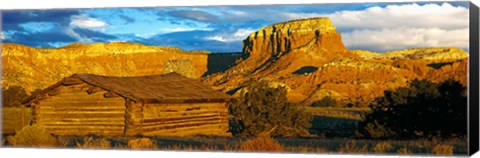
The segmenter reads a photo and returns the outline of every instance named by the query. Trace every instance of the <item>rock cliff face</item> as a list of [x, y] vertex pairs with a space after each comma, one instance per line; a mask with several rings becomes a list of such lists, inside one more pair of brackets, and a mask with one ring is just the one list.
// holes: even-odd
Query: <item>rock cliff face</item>
[[243, 42], [243, 51], [248, 57], [239, 63], [234, 67], [221, 74], [211, 75], [205, 80], [220, 89], [228, 91], [234, 89], [247, 81], [251, 78], [276, 78], [290, 75], [306, 66], [318, 67], [336, 58], [360, 58], [355, 54], [349, 52], [342, 43], [340, 34], [336, 31], [335, 27], [328, 18], [315, 18], [311, 19], [297, 20], [272, 25], [263, 28], [256, 32], [250, 34]]
[[208, 52], [202, 51], [185, 52], [180, 49], [170, 47], [148, 46], [140, 44], [130, 43], [111, 43], [105, 44], [101, 43], [89, 44], [74, 44], [64, 47], [53, 49], [48, 49], [32, 48], [27, 46], [15, 44], [3, 44], [2, 51], [3, 81], [2, 82], [4, 87], [18, 85], [24, 87], [30, 92], [38, 88], [42, 89], [74, 73], [90, 73], [103, 75], [122, 76], [137, 76], [163, 73], [166, 61], [175, 60], [189, 60], [195, 69], [190, 72], [196, 72], [190, 75], [198, 78], [207, 71], [207, 59]]
[[327, 17], [291, 21], [272, 25], [251, 34], [243, 42], [243, 51], [248, 57], [230, 69], [222, 73], [207, 76], [205, 80], [215, 88], [230, 93], [235, 93], [250, 80], [256, 80], [260, 79], [269, 80], [274, 83], [282, 83], [287, 87], [289, 100], [307, 105], [326, 96], [330, 96], [337, 99], [343, 105], [350, 103], [359, 106], [364, 106], [376, 97], [383, 95], [384, 90], [395, 88], [408, 85], [408, 82], [416, 78], [426, 78], [433, 81], [439, 82], [449, 78], [453, 78], [466, 84], [466, 76], [467, 72], [466, 65], [468, 55], [464, 50], [453, 48], [426, 48], [395, 51], [382, 54], [373, 52], [357, 50], [353, 51], [347, 50], [342, 43], [340, 34], [336, 32], [335, 27]]
[[334, 26], [328, 18], [316, 18], [312, 19], [308, 19], [291, 21], [272, 25], [261, 29], [253, 33], [243, 41], [243, 52], [250, 56], [242, 65], [246, 64], [250, 67], [257, 67], [253, 70], [249, 70], [254, 74], [265, 75], [272, 74], [272, 71], [283, 71], [286, 73], [290, 73], [301, 68], [304, 64], [316, 65], [320, 65], [333, 59], [341, 57], [346, 58], [354, 58], [355, 56], [346, 49], [341, 41], [341, 37]]
[[192, 61], [187, 59], [183, 59], [179, 60], [169, 60], [164, 64], [164, 68], [163, 73], [177, 72], [178, 73], [184, 76], [192, 78], [196, 78], [197, 72], [196, 74], [196, 69], [193, 65]]
[[401, 60], [420, 60], [424, 61], [428, 63], [438, 63], [453, 62], [457, 61], [462, 60], [468, 57], [468, 54], [465, 53], [465, 51], [457, 48], [415, 48], [411, 49], [402, 50], [387, 52], [383, 54], [379, 54], [379, 53], [360, 50], [351, 51], [365, 59], [380, 59]]
[[316, 18], [314, 19], [308, 19], [291, 21], [277, 24], [262, 28], [256, 32], [250, 34], [243, 42], [244, 47], [243, 51], [252, 57], [263, 58], [280, 57], [294, 50], [306, 47], [310, 48], [311, 55], [320, 56], [324, 56], [329, 54], [320, 54], [325, 50], [336, 52], [346, 52], [346, 49], [341, 41], [340, 34], [336, 32], [336, 28], [335, 27], [328, 18]]

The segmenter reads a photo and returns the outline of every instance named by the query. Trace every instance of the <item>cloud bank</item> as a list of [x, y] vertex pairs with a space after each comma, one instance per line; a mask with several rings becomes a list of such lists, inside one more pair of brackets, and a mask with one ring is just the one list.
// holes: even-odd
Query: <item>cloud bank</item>
[[429, 4], [421, 5], [413, 3], [414, 4], [394, 5], [388, 5], [382, 8], [377, 6], [358, 11], [340, 11], [329, 14], [301, 13], [285, 13], [285, 15], [291, 19], [310, 17], [329, 17], [332, 21], [342, 33], [344, 42], [347, 47], [351, 49], [364, 49], [382, 52], [397, 49], [402, 49], [416, 47], [456, 47], [468, 49], [469, 33], [468, 35], [469, 20], [469, 12], [468, 8], [458, 6], [454, 6], [448, 3], [438, 4]]

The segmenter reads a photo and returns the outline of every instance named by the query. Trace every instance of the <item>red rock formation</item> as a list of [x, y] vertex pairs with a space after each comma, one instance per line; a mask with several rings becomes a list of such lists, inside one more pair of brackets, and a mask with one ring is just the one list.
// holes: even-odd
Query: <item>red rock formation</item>
[[[359, 106], [365, 106], [374, 98], [383, 95], [384, 90], [405, 86], [412, 80], [416, 78], [425, 78], [438, 82], [448, 78], [454, 78], [466, 84], [466, 64], [459, 63], [458, 60], [466, 60], [468, 55], [462, 50], [454, 48], [432, 48], [412, 49], [390, 52], [383, 54], [365, 51], [350, 51], [345, 48], [341, 40], [340, 34], [336, 32], [335, 28], [328, 18], [312, 18], [314, 19], [296, 20], [267, 26], [252, 34], [244, 40], [243, 52], [249, 56], [227, 71], [206, 77], [205, 81], [218, 89], [226, 92], [238, 89], [250, 80], [264, 79], [283, 84], [289, 88], [288, 96], [290, 101], [299, 102], [307, 105], [326, 96], [331, 96], [339, 100], [342, 105], [353, 103]], [[453, 62], [453, 64], [444, 66], [438, 69], [429, 64], [445, 63], [446, 62]], [[302, 68], [310, 68], [312, 71], [301, 72]]]

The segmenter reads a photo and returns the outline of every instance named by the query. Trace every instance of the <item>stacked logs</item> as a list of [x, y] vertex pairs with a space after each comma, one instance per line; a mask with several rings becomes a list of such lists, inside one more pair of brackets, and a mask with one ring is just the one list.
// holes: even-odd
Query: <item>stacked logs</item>
[[86, 135], [90, 134], [101, 135], [123, 135], [125, 122], [125, 99], [120, 97], [105, 97], [108, 92], [103, 90], [93, 93], [92, 86], [85, 84], [79, 84], [75, 85], [61, 86], [56, 88], [48, 93], [49, 96], [35, 104], [34, 103], [33, 122], [44, 126], [54, 134], [61, 135]]

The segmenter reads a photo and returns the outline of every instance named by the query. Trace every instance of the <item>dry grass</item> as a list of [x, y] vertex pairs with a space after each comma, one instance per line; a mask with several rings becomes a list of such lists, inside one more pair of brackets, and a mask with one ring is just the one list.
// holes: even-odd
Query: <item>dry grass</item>
[[268, 136], [261, 136], [255, 138], [249, 139], [240, 143], [239, 148], [240, 151], [259, 152], [280, 152], [284, 151], [284, 149], [282, 145], [280, 144], [274, 139]]
[[390, 152], [393, 148], [392, 144], [391, 143], [386, 141], [381, 141], [383, 142], [380, 142], [374, 145], [376, 146], [373, 147], [373, 151], [376, 153], [386, 153]]
[[322, 116], [329, 117], [346, 119], [350, 119], [359, 121], [362, 120], [362, 114], [363, 114], [369, 111], [369, 108], [332, 108], [326, 107], [328, 108], [320, 107], [305, 107], [305, 110], [315, 116]]
[[112, 147], [111, 142], [109, 141], [105, 138], [86, 137], [85, 137], [83, 143], [78, 143], [77, 141], [77, 147], [80, 148], [97, 149], [108, 149]]
[[403, 147], [397, 150], [398, 155], [399, 154], [408, 155], [413, 153], [406, 147]]
[[140, 138], [136, 139], [133, 139], [128, 141], [128, 143], [127, 147], [131, 149], [156, 149], [157, 147], [154, 141], [148, 138]]
[[453, 153], [454, 147], [450, 145], [437, 145], [433, 147], [432, 152], [433, 154], [440, 155], [453, 155]]
[[34, 125], [30, 126], [26, 126], [21, 130], [14, 136], [9, 137], [8, 140], [9, 144], [16, 147], [57, 147], [61, 145], [57, 139], [45, 128], [43, 126], [37, 125]]
[[178, 144], [176, 145], [162, 146], [157, 149], [165, 150], [169, 150], [186, 151], [223, 151], [236, 151], [237, 149], [235, 148], [227, 147], [223, 149], [221, 149], [213, 145], [202, 145], [198, 146], [194, 145], [184, 145]]
[[334, 152], [329, 150], [326, 148], [319, 147], [307, 146], [300, 146], [294, 147], [296, 146], [288, 146], [290, 147], [285, 147], [285, 151], [291, 152], [308, 153], [334, 153]]
[[367, 153], [369, 152], [368, 148], [369, 149], [367, 145], [359, 146], [358, 147], [355, 141], [349, 141], [341, 147], [338, 148], [338, 152], [341, 153]]

